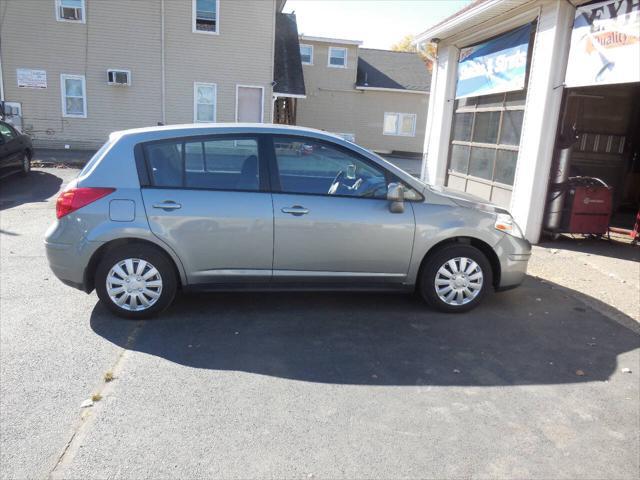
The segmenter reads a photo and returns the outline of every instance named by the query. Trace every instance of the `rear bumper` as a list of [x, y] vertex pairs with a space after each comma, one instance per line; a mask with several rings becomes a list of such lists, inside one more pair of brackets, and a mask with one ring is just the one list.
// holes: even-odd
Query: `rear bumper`
[[84, 268], [80, 267], [80, 262], [77, 261], [77, 257], [74, 253], [75, 250], [72, 245], [45, 241], [45, 250], [49, 265], [55, 276], [65, 284], [84, 291]]
[[79, 248], [75, 245], [53, 242], [45, 240], [45, 250], [49, 265], [52, 271], [57, 278], [65, 284], [74, 288], [87, 292], [87, 286], [85, 282], [85, 271], [93, 253], [99, 248], [100, 244], [94, 244], [94, 242], [86, 242]]
[[500, 261], [501, 269], [500, 280], [495, 290], [501, 291], [510, 289], [516, 287], [522, 283], [526, 275], [528, 262], [531, 255], [531, 245], [527, 240], [518, 238], [505, 234], [495, 248], [497, 254]]

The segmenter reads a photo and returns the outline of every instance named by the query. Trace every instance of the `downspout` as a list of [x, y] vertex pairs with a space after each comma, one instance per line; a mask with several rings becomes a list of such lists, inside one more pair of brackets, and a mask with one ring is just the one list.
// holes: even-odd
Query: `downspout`
[[161, 111], [162, 125], [166, 124], [166, 95], [165, 72], [165, 0], [161, 0], [161, 40], [160, 44], [161, 50]]
[[[433, 114], [435, 110], [435, 105], [431, 109], [433, 100], [431, 93], [429, 95], [428, 114], [430, 109], [432, 110], [431, 115], [428, 115], [427, 122], [427, 130], [425, 135], [426, 143], [426, 147], [423, 153], [423, 158], [421, 172], [421, 180], [428, 183], [427, 174], [427, 165], [429, 148], [431, 141], [431, 134], [433, 126]], [[430, 41], [435, 44], [435, 56], [427, 56], [432, 62], [432, 88], [430, 93], [433, 92], [437, 93], [437, 80], [438, 60], [438, 56], [440, 39], [435, 38]]]
[[1, 49], [0, 52], [0, 101], [4, 101], [5, 100], [4, 89], [4, 84], [3, 77], [2, 66]]

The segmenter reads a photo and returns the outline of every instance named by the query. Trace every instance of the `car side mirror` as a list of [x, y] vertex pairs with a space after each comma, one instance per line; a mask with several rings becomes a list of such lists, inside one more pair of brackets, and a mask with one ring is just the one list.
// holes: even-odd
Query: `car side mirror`
[[389, 210], [393, 213], [403, 213], [405, 209], [404, 202], [404, 188], [401, 184], [397, 183], [389, 183], [387, 191], [387, 199], [390, 203], [389, 206]]

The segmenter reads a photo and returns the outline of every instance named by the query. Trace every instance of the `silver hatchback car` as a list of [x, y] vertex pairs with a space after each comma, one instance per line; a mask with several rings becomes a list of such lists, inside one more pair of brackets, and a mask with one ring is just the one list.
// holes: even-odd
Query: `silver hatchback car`
[[158, 127], [115, 132], [57, 200], [57, 219], [46, 234], [45, 245], [51, 269], [62, 282], [90, 293], [95, 288], [101, 301], [116, 314], [130, 318], [145, 318], [159, 313], [171, 304], [177, 290], [328, 290], [417, 291], [432, 307], [445, 312], [465, 312], [476, 306], [490, 289], [502, 290], [519, 285], [524, 278], [531, 247], [508, 212], [463, 194], [455, 194], [426, 185], [367, 150], [331, 134], [307, 128], [249, 124], [216, 124]]

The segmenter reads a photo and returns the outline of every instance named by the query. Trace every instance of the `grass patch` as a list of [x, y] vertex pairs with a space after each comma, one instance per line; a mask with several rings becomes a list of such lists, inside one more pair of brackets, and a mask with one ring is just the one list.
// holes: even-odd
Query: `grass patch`
[[101, 400], [102, 398], [101, 394], [100, 393], [96, 393], [91, 396], [91, 399], [93, 402], [97, 402]]
[[115, 378], [112, 372], [109, 371], [104, 374], [104, 381], [107, 383], [111, 382]]

